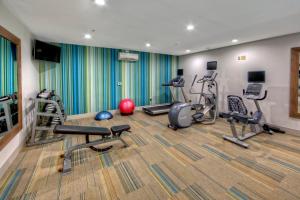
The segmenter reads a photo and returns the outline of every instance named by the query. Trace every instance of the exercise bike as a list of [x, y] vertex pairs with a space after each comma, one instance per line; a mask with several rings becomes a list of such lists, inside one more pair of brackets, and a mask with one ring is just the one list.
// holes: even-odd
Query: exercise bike
[[[212, 62], [207, 62], [207, 74], [203, 77], [197, 81], [197, 74], [194, 78], [190, 90], [190, 94], [198, 94], [199, 96], [198, 102], [196, 104], [186, 103], [178, 103], [173, 105], [168, 115], [170, 124], [167, 126], [175, 130], [179, 128], [186, 128], [190, 126], [194, 123], [213, 124], [218, 116], [218, 84], [215, 79], [216, 79], [217, 75], [216, 71], [217, 67], [217, 62], [216, 61]], [[200, 92], [194, 91], [195, 83], [201, 84], [201, 88]]]
[[[225, 113], [220, 113], [220, 118], [226, 118], [230, 125], [232, 133], [232, 136], [226, 135], [223, 136], [224, 139], [245, 148], [249, 148], [249, 144], [245, 143], [244, 141], [259, 134], [264, 132], [269, 134], [273, 134], [274, 132], [281, 133], [285, 133], [285, 132], [276, 127], [267, 124], [263, 113], [259, 104], [259, 101], [262, 101], [266, 99], [268, 93], [266, 89], [263, 93], [262, 91], [263, 87], [262, 83], [248, 83], [247, 89], [243, 91], [243, 95], [246, 99], [254, 101], [256, 107], [256, 111], [248, 116], [248, 111], [241, 97], [233, 95], [229, 95], [227, 98], [228, 102], [228, 108], [229, 112]], [[249, 80], [255, 80], [255, 82], [264, 82], [264, 72], [249, 72], [248, 74]], [[238, 133], [235, 124], [239, 124], [238, 123], [242, 124], [242, 128], [241, 133]], [[247, 133], [245, 132], [248, 125], [250, 126], [250, 132]]]

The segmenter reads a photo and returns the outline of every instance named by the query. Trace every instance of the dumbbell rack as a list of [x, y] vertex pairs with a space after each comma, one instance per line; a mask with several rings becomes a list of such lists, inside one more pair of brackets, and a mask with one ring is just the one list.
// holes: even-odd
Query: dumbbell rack
[[34, 115], [32, 131], [31, 135], [27, 141], [27, 146], [31, 146], [45, 144], [54, 142], [59, 141], [64, 139], [64, 135], [54, 135], [53, 132], [54, 127], [59, 124], [63, 125], [67, 117], [64, 113], [64, 109], [63, 104], [60, 97], [54, 93], [54, 91], [49, 92], [49, 91], [44, 90], [40, 93], [39, 93], [35, 99], [33, 99], [35, 105], [34, 110]]
[[13, 102], [11, 98], [7, 97], [3, 97], [5, 98], [1, 98], [0, 103], [0, 108], [3, 108], [4, 112], [4, 116], [1, 116], [0, 114], [0, 121], [1, 121], [5, 120], [6, 124], [7, 131], [2, 133], [0, 133], [0, 136], [2, 136], [7, 132], [11, 130], [13, 126], [12, 118], [11, 117], [10, 104]]

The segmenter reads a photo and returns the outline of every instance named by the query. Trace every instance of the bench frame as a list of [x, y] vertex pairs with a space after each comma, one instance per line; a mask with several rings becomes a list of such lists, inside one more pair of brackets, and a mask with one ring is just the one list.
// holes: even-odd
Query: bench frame
[[72, 146], [68, 146], [68, 144], [71, 144], [71, 137], [66, 137], [65, 146], [65, 152], [63, 156], [64, 158], [63, 168], [61, 171], [63, 174], [64, 175], [72, 171], [72, 153], [73, 151], [85, 148], [89, 148], [95, 151], [99, 152], [103, 152], [107, 151], [113, 147], [111, 146], [104, 148], [97, 148], [93, 146], [109, 143], [110, 143], [114, 141], [121, 141], [123, 144], [125, 149], [128, 145], [121, 137], [122, 133], [125, 132], [130, 132], [128, 129], [127, 131], [123, 131], [119, 133], [115, 134], [112, 133], [112, 134], [108, 136], [104, 136], [98, 135], [103, 138], [97, 140], [91, 141], [89, 140], [89, 136], [91, 135], [85, 135], [86, 137], [86, 143], [76, 145]]

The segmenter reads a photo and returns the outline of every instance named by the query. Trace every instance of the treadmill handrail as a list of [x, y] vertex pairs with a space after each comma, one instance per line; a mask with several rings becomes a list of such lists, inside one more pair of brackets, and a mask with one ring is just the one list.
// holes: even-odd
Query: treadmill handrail
[[164, 87], [171, 86], [173, 86], [171, 85], [173, 84], [167, 83], [160, 85]]

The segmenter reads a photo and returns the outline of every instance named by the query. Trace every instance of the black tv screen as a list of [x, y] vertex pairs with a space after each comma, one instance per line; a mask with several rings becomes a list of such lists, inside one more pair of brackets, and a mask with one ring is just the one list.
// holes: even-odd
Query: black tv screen
[[212, 62], [207, 62], [207, 70], [216, 70], [217, 68], [217, 61], [210, 61]]
[[33, 55], [35, 60], [40, 60], [53, 62], [60, 63], [61, 47], [56, 46], [51, 44], [36, 40], [35, 42]]
[[183, 69], [178, 69], [177, 72], [177, 76], [183, 76]]
[[251, 71], [249, 72], [248, 73], [248, 82], [259, 83], [264, 83], [265, 81], [265, 71]]

